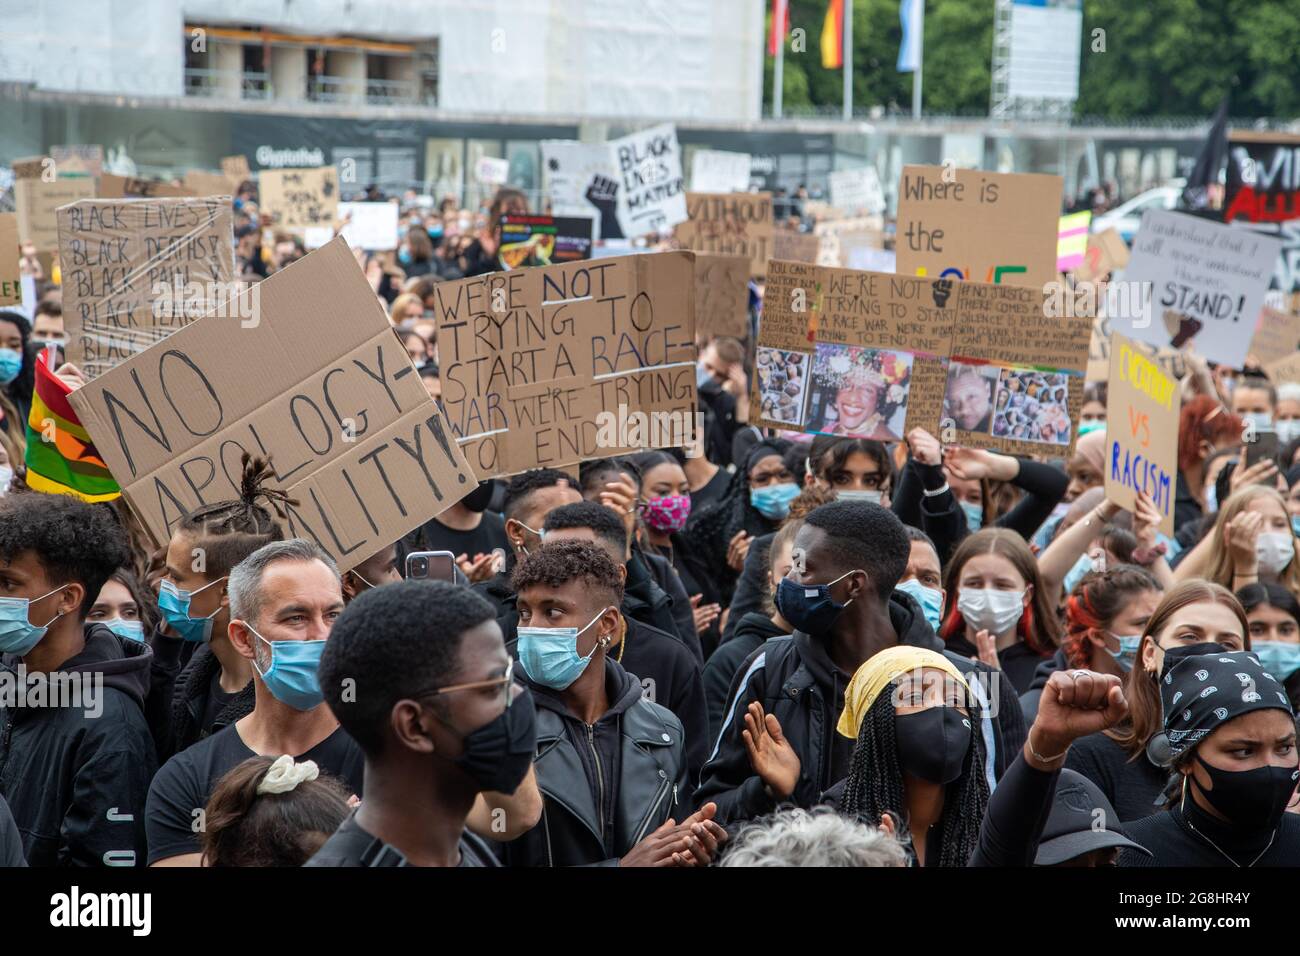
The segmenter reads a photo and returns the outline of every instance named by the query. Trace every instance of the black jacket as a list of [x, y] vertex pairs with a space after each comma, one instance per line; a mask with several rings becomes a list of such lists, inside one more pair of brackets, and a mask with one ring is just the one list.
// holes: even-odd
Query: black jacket
[[705, 431], [704, 448], [707, 459], [715, 464], [724, 467], [732, 463], [732, 445], [733, 437], [740, 426], [735, 417], [736, 399], [715, 382], [711, 382], [698, 389], [698, 397], [703, 414]]
[[[88, 623], [84, 650], [57, 668], [55, 675], [85, 675], [64, 690], [81, 692], [80, 681], [91, 680], [78, 706], [0, 706], [0, 789], [21, 832], [27, 861], [31, 866], [132, 866], [145, 858], [144, 810], [149, 784], [157, 765], [153, 741], [144, 716], [143, 703], [148, 688], [152, 650], [142, 643], [122, 639], [102, 624]], [[36, 676], [17, 671], [22, 661], [7, 654], [0, 662], [10, 681], [25, 675], [29, 695]], [[102, 675], [102, 688], [94, 688], [97, 675]], [[63, 677], [48, 689], [56, 692]]]
[[742, 571], [737, 580], [730, 604], [730, 611], [727, 624], [722, 633], [719, 649], [732, 639], [741, 620], [750, 613], [761, 611], [764, 601], [771, 593], [771, 583], [768, 579], [769, 564], [768, 555], [775, 532], [754, 538], [748, 549]]
[[768, 615], [753, 611], [743, 615], [730, 640], [725, 641], [710, 657], [702, 674], [710, 734], [710, 748], [720, 730], [725, 714], [730, 686], [741, 665], [770, 638], [783, 636], [787, 633], [776, 626]]
[[682, 793], [688, 783], [682, 725], [670, 711], [643, 698], [640, 684], [614, 661], [606, 659], [606, 683], [610, 709], [593, 725], [588, 726], [569, 712], [558, 692], [529, 683], [537, 710], [537, 754], [534, 767], [543, 802], [542, 820], [526, 834], [500, 847], [503, 860], [511, 866], [555, 866], [616, 865], [641, 839], [671, 817], [680, 821], [685, 813]]
[[[207, 705], [213, 678], [221, 669], [220, 661], [205, 643], [195, 653], [178, 678], [172, 700], [168, 757], [217, 732], [252, 712], [255, 705], [255, 692], [252, 679], [218, 712], [210, 726], [202, 726], [202, 721]], [[167, 757], [160, 757], [160, 763], [165, 761]]]
[[[675, 713], [685, 728], [690, 780], [693, 787], [707, 755], [710, 742], [700, 669], [692, 654], [677, 637], [647, 625], [631, 616], [625, 604], [620, 610], [628, 624], [627, 644], [621, 664], [641, 681], [648, 681], [644, 689], [653, 693], [652, 699]], [[508, 650], [514, 656], [518, 622], [514, 593], [505, 574], [501, 573], [473, 588], [497, 607], [497, 620]]]
[[[837, 781], [835, 728], [843, 708], [844, 691], [852, 675], [844, 675], [834, 666], [822, 640], [796, 630], [792, 636], [770, 639], [743, 664], [732, 685], [723, 728], [706, 765], [694, 800], [697, 807], [713, 800], [718, 805], [717, 820], [726, 825], [772, 812], [776, 804], [752, 769], [742, 737], [744, 711], [753, 700], [761, 702], [766, 712], [774, 714], [802, 763], [801, 775], [790, 802], [805, 808], [812, 807]], [[914, 600], [903, 592], [894, 592], [888, 605], [890, 620], [901, 643], [942, 652], [965, 674], [980, 673], [982, 678], [972, 684], [987, 687], [992, 716], [983, 717], [982, 730], [991, 765], [986, 768], [996, 780], [1024, 744], [1025, 729], [1017, 698], [1004, 675], [970, 659], [945, 651]]]
[[1035, 720], [1042, 691], [1051, 675], [1057, 671], [1066, 669], [1068, 665], [1064, 650], [1059, 648], [1053, 656], [1042, 660], [1036, 667], [1029, 688], [1020, 695], [1020, 702], [1026, 725], [1030, 726]]
[[676, 637], [689, 649], [699, 665], [704, 665], [699, 636], [694, 625], [694, 616], [687, 596], [678, 576], [667, 559], [634, 549], [626, 565], [627, 571], [622, 609], [628, 616]]

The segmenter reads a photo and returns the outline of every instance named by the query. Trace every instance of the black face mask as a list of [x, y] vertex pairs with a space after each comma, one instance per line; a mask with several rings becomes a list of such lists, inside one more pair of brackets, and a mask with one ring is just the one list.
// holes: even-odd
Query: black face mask
[[1209, 777], [1212, 789], [1204, 789], [1192, 774], [1191, 785], [1196, 787], [1211, 806], [1235, 825], [1272, 830], [1279, 824], [1296, 784], [1297, 776], [1300, 772], [1296, 768], [1268, 766], [1245, 771], [1229, 771], [1207, 764], [1197, 752], [1196, 759]]
[[461, 499], [460, 503], [470, 511], [480, 513], [486, 510], [491, 499], [495, 484], [491, 480], [479, 484], [477, 488]]
[[497, 718], [464, 737], [464, 753], [453, 762], [479, 784], [479, 790], [513, 794], [526, 775], [534, 757], [536, 746], [535, 705], [526, 686]]
[[954, 707], [937, 706], [915, 713], [895, 717], [896, 739], [901, 768], [905, 772], [922, 780], [938, 784], [948, 784], [961, 776], [964, 761], [971, 742], [971, 727], [969, 719]]

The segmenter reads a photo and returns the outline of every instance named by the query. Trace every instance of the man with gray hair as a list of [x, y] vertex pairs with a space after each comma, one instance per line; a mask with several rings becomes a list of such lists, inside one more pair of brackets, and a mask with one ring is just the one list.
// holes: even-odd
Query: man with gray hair
[[902, 867], [906, 863], [902, 845], [887, 827], [875, 828], [837, 813], [826, 806], [810, 811], [796, 808], [783, 809], [746, 825], [734, 839], [718, 865], [728, 867]]
[[296, 761], [310, 760], [360, 795], [363, 777], [363, 754], [324, 702], [316, 672], [329, 632], [344, 606], [340, 575], [332, 559], [314, 543], [298, 538], [266, 544], [232, 568], [227, 585], [230, 603], [229, 638], [236, 651], [251, 662], [256, 705], [250, 714], [170, 758], [154, 778], [145, 810], [149, 865], [200, 866], [199, 835], [205, 825], [204, 808], [221, 777], [244, 760], [259, 755], [292, 755]]

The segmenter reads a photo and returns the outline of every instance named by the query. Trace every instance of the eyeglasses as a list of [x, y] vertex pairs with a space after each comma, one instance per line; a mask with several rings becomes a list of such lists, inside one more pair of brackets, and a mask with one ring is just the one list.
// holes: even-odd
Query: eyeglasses
[[465, 690], [486, 689], [500, 686], [502, 690], [504, 706], [508, 708], [512, 702], [513, 671], [516, 661], [511, 657], [503, 677], [488, 680], [451, 685], [422, 692], [419, 696], [434, 696], [447, 694]]

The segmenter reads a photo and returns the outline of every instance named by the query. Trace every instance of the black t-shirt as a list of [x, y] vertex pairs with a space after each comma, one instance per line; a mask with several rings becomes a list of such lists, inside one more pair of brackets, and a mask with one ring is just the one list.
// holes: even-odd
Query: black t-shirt
[[732, 479], [732, 474], [724, 468], [719, 468], [712, 478], [698, 490], [690, 493], [692, 513], [698, 513], [708, 506], [721, 499], [725, 493]]
[[200, 726], [204, 732], [210, 731], [217, 717], [232, 700], [237, 696], [239, 692], [227, 693], [220, 686], [221, 670], [217, 669], [212, 675], [205, 701]]
[[477, 554], [487, 554], [499, 548], [508, 554], [510, 547], [505, 531], [503, 517], [493, 512], [485, 511], [477, 527], [469, 531], [455, 530], [444, 525], [435, 518], [426, 523], [421, 530], [421, 537], [425, 550], [438, 551], [449, 551], [455, 556], [465, 555], [472, 561]]
[[[356, 821], [354, 811], [325, 843], [304, 865], [310, 867], [349, 867], [408, 866], [405, 858], [400, 852], [363, 829]], [[459, 867], [494, 867], [500, 865], [483, 840], [467, 830], [462, 832], [459, 845], [460, 857]]]
[[[201, 852], [195, 821], [199, 819], [196, 812], [204, 808], [221, 777], [240, 763], [257, 755], [243, 742], [234, 724], [201, 740], [169, 759], [154, 777], [148, 793], [145, 822], [149, 864], [174, 856]], [[322, 772], [338, 778], [357, 796], [362, 794], [364, 760], [361, 750], [341, 727], [304, 754], [294, 756], [296, 761], [313, 760]]]
[[1163, 802], [1157, 803], [1169, 778], [1168, 773], [1155, 766], [1144, 753], [1133, 760], [1122, 746], [1101, 731], [1077, 739], [1068, 750], [1064, 766], [1081, 774], [1096, 784], [1114, 808], [1121, 823], [1137, 820], [1162, 811]]

